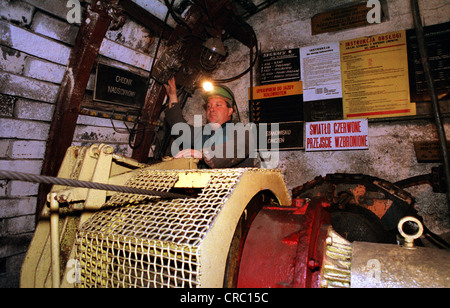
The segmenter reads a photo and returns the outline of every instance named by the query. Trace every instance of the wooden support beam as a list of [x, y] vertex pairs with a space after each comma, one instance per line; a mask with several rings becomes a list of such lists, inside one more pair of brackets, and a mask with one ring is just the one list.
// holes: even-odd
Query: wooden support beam
[[[101, 44], [112, 19], [108, 16], [106, 6], [117, 4], [118, 0], [112, 0], [107, 2], [97, 2], [100, 6], [96, 5], [87, 10], [85, 20], [81, 26], [74, 46], [71, 53], [68, 64], [60, 89], [56, 104], [55, 111], [50, 128], [41, 175], [56, 176], [59, 170], [67, 149], [71, 146], [82, 101], [96, 57], [100, 48]], [[46, 197], [51, 188], [51, 185], [40, 185], [38, 197], [38, 205], [37, 214], [40, 215], [41, 209], [45, 203]]]
[[155, 133], [155, 127], [154, 123], [158, 120], [166, 94], [165, 90], [163, 86], [155, 82], [152, 87], [148, 90], [142, 111], [141, 122], [143, 123], [138, 125], [138, 132], [135, 138], [135, 142], [138, 146], [132, 151], [132, 158], [140, 162], [147, 163], [149, 151], [152, 144]]

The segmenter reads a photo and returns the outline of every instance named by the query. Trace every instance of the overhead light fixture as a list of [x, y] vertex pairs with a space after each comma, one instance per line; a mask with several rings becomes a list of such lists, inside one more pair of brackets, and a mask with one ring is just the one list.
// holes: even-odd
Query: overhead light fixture
[[213, 90], [214, 88], [213, 84], [211, 82], [207, 81], [203, 83], [203, 87], [204, 91], [209, 92]]
[[203, 48], [200, 59], [200, 63], [203, 68], [208, 71], [215, 69], [221, 58], [226, 56], [227, 52], [223, 43], [221, 39], [217, 37], [211, 37], [203, 44]]

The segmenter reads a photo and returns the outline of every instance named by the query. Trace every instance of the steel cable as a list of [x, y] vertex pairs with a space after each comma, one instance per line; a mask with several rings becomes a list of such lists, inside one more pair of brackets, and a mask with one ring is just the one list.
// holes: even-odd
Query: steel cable
[[139, 188], [124, 186], [107, 184], [94, 182], [66, 179], [48, 176], [25, 173], [12, 171], [0, 170], [0, 179], [5, 179], [39, 183], [59, 185], [77, 187], [94, 189], [112, 191], [127, 193], [158, 196], [169, 199], [186, 198], [190, 198], [190, 196], [167, 192], [143, 189]]

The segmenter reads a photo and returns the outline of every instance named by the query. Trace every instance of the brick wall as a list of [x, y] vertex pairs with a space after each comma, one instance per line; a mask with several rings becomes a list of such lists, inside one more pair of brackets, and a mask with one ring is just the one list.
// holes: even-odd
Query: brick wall
[[[67, 23], [66, 17], [69, 10], [66, 0], [0, 0], [0, 46], [2, 54], [0, 58], [0, 169], [40, 174], [49, 130], [59, 89], [78, 30], [80, 25]], [[16, 181], [0, 180], [0, 287], [18, 287], [21, 264], [35, 228], [35, 218], [38, 184]], [[153, 52], [152, 35], [146, 29], [129, 18], [120, 30], [108, 32], [100, 50], [98, 61], [146, 76], [151, 65]], [[110, 119], [83, 116], [79, 117], [72, 145], [88, 145], [92, 143], [107, 143], [115, 146], [117, 152], [131, 156], [131, 150], [128, 145], [128, 134], [124, 134], [125, 124], [119, 121], [114, 121], [114, 128], [121, 129], [119, 133], [113, 129]], [[85, 100], [90, 100], [92, 95], [94, 75], [92, 75], [86, 94]], [[83, 9], [87, 4], [82, 1]]]

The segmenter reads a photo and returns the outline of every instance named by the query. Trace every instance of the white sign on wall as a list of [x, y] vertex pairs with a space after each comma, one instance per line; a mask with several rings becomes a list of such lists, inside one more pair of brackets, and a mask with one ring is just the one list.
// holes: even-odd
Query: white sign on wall
[[305, 151], [341, 150], [351, 150], [368, 149], [369, 144], [368, 135], [368, 119], [356, 119], [354, 120], [341, 120], [333, 121], [307, 122], [305, 125]]
[[341, 77], [340, 52], [339, 43], [329, 43], [314, 46], [304, 47], [300, 49], [301, 61], [301, 79], [303, 82], [303, 91], [304, 101], [312, 101], [326, 99], [342, 98]]

